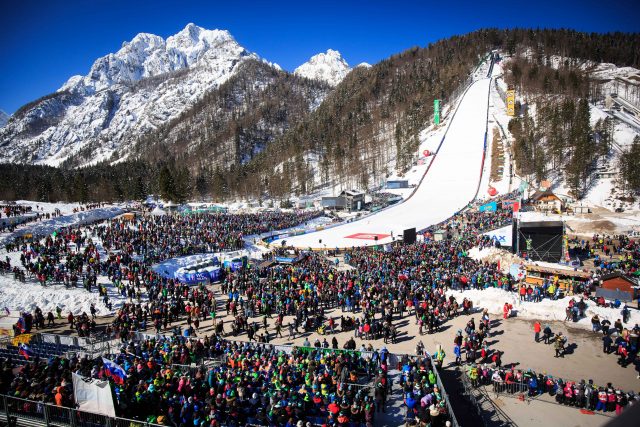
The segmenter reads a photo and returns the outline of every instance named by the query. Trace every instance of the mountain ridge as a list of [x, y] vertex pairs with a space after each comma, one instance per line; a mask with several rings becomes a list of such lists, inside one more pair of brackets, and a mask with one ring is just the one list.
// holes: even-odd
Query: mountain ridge
[[[209, 91], [218, 87], [234, 74], [241, 63], [247, 60], [261, 60], [259, 56], [245, 49], [225, 30], [207, 30], [190, 23], [178, 33], [165, 39], [148, 33], [141, 33], [122, 45], [118, 51], [98, 58], [85, 76], [73, 76], [57, 91], [25, 105], [17, 111], [13, 120], [0, 130], [0, 161], [39, 164], [59, 165], [68, 160], [79, 166], [107, 159], [133, 134], [141, 135], [180, 115], [191, 107]], [[75, 159], [76, 153], [93, 146], [96, 151], [90, 159]], [[278, 67], [265, 61], [269, 66]]]
[[293, 74], [307, 78], [326, 82], [332, 86], [337, 86], [352, 69], [351, 69], [338, 50], [329, 49], [325, 52], [319, 53], [313, 56], [306, 62], [301, 65], [294, 70]]

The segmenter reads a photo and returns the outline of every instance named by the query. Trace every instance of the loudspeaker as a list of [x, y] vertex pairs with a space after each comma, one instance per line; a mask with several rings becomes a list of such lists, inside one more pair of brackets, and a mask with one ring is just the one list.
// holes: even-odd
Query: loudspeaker
[[404, 230], [403, 235], [403, 240], [405, 244], [411, 244], [416, 242], [416, 227]]

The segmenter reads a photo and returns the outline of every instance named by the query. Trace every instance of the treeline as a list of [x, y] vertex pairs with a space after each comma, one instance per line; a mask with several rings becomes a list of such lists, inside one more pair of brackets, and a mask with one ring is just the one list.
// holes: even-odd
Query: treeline
[[620, 163], [619, 165], [622, 182], [624, 189], [633, 193], [640, 193], [640, 167], [638, 166], [640, 163], [640, 136], [636, 136], [633, 141], [632, 145], [628, 149], [624, 151], [620, 157]]
[[511, 120], [508, 127], [514, 138], [513, 150], [518, 174], [530, 177], [539, 184], [542, 180], [563, 175], [574, 197], [581, 198], [588, 189], [598, 159], [606, 157], [610, 149], [613, 132], [613, 123], [611, 119], [599, 120], [592, 129], [590, 122], [590, 110], [588, 101], [584, 98], [577, 100], [568, 97], [558, 101], [541, 102], [537, 104], [535, 121], [526, 109], [524, 114]]
[[536, 59], [517, 56], [509, 59], [508, 72], [505, 76], [505, 80], [509, 86], [515, 89], [519, 95], [535, 96], [541, 94], [563, 95], [575, 98], [587, 97], [590, 89], [589, 78], [578, 67], [562, 63], [553, 68], [549, 61], [536, 55]]
[[640, 40], [640, 33], [625, 33], [619, 32], [603, 33], [586, 33], [568, 29], [514, 29], [501, 31], [502, 35], [500, 43], [509, 54], [513, 55], [524, 49], [529, 49], [534, 58], [548, 58], [552, 55], [596, 62], [612, 63], [621, 66], [640, 67], [640, 51], [638, 47]]
[[[514, 138], [513, 152], [518, 172], [538, 183], [544, 179], [564, 178], [574, 197], [583, 198], [594, 180], [597, 166], [613, 162], [611, 147], [615, 125], [612, 118], [599, 119], [592, 127], [590, 123], [590, 109], [588, 100], [596, 96], [598, 82], [590, 80], [588, 62], [612, 62], [618, 65], [638, 66], [638, 52], [623, 43], [637, 42], [639, 34], [621, 34], [599, 35], [560, 31], [552, 38], [546, 38], [544, 43], [509, 45], [508, 50], [512, 56], [506, 64], [504, 78], [509, 87], [515, 89], [518, 97], [526, 101], [525, 106], [516, 101], [516, 110], [520, 115], [510, 121], [509, 128]], [[628, 189], [634, 189], [635, 175], [632, 170], [631, 150], [621, 156], [620, 169]], [[535, 110], [535, 119], [529, 113]]]
[[152, 164], [140, 161], [130, 161], [111, 165], [102, 164], [97, 166], [77, 169], [64, 169], [38, 165], [0, 164], [0, 180], [3, 184], [0, 188], [0, 200], [28, 200], [52, 202], [63, 201], [75, 201], [83, 203], [95, 201], [104, 201], [111, 202], [131, 200], [142, 200], [149, 194], [160, 194], [166, 199], [182, 202], [190, 198], [193, 191], [194, 183], [187, 168], [176, 168], [166, 163]]

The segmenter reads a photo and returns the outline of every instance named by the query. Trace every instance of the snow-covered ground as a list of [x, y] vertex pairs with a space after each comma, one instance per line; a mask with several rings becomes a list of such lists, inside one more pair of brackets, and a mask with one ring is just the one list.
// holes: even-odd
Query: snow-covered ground
[[[105, 306], [95, 287], [91, 293], [82, 288], [74, 288], [68, 289], [61, 285], [48, 285], [43, 287], [36, 280], [27, 278], [26, 283], [22, 283], [14, 279], [13, 274], [0, 275], [0, 309], [8, 308], [12, 314], [24, 311], [33, 311], [37, 305], [45, 314], [49, 311], [55, 313], [56, 307], [61, 307], [65, 316], [71, 311], [76, 315], [83, 312], [90, 313], [90, 304], [94, 303], [99, 315], [111, 314], [120, 307], [125, 300], [117, 291], [105, 276], [98, 276], [98, 284], [106, 285], [110, 301], [113, 305], [111, 311]], [[3, 260], [8, 256], [12, 266], [20, 266], [20, 252], [12, 252], [8, 254], [4, 249], [0, 249], [0, 256]]]
[[[61, 307], [65, 315], [70, 311], [76, 314], [89, 313], [90, 304], [94, 302], [99, 315], [112, 314], [125, 300], [105, 277], [98, 277], [98, 284], [104, 284], [107, 288], [110, 299], [113, 306], [110, 311], [98, 295], [97, 289], [90, 293], [82, 288], [67, 289], [62, 285], [48, 285], [44, 287], [31, 278], [25, 284], [14, 279], [13, 274], [0, 275], [0, 308], [7, 308], [12, 312], [25, 311], [31, 311], [38, 305], [45, 313], [49, 311], [55, 312], [56, 307]], [[80, 205], [75, 204], [20, 201], [17, 204], [32, 205], [36, 210], [36, 205], [41, 208], [40, 212], [53, 212], [58, 208], [64, 215], [53, 219], [31, 223], [21, 226], [13, 233], [0, 233], [0, 242], [5, 242], [17, 236], [29, 233], [42, 235], [49, 234], [60, 228], [79, 224], [83, 224], [113, 217], [125, 212], [121, 207], [111, 206], [73, 213], [73, 209]], [[0, 247], [0, 256], [3, 260], [8, 256], [12, 266], [20, 266], [20, 252], [7, 253], [4, 247]], [[99, 249], [102, 243], [97, 242]]]
[[[49, 311], [55, 313], [56, 307], [60, 307], [66, 317], [69, 311], [77, 315], [83, 312], [90, 313], [90, 304], [94, 303], [99, 315], [106, 315], [111, 314], [121, 306], [125, 299], [120, 296], [112, 286], [107, 286], [110, 301], [113, 305], [113, 310], [109, 310], [103, 302], [96, 289], [90, 293], [83, 288], [68, 289], [61, 285], [50, 285], [43, 287], [35, 281], [29, 280], [24, 284], [14, 280], [12, 273], [7, 275], [0, 275], [0, 305], [1, 309], [8, 308], [11, 312], [26, 311], [33, 311], [37, 305], [45, 314]], [[106, 277], [101, 277], [98, 283], [107, 285]]]
[[[82, 205], [78, 203], [71, 203], [59, 202], [55, 203], [45, 202], [38, 202], [23, 200], [19, 200], [14, 203], [23, 206], [31, 206], [34, 213], [38, 212], [41, 213], [52, 213], [59, 210], [62, 215], [72, 214], [74, 209], [79, 209]], [[2, 203], [7, 203], [3, 201]]]
[[[532, 319], [554, 321], [563, 321], [567, 315], [565, 311], [572, 296], [557, 300], [544, 299], [540, 302], [520, 302], [518, 293], [496, 288], [489, 288], [482, 290], [471, 290], [461, 291], [449, 290], [445, 294], [452, 295], [460, 302], [464, 297], [473, 301], [474, 306], [488, 309], [491, 314], [499, 315], [503, 314], [503, 307], [506, 302], [513, 306], [513, 314], [522, 319]], [[575, 323], [571, 322], [571, 324], [587, 329], [591, 329], [591, 317], [597, 313], [601, 320], [606, 319], [610, 320], [612, 324], [618, 319], [622, 319], [621, 309], [599, 307], [591, 301], [587, 301], [586, 316]], [[631, 327], [640, 322], [640, 310], [631, 310], [630, 320], [626, 325]], [[578, 301], [579, 297], [573, 297]]]
[[[392, 236], [401, 236], [404, 229], [415, 227], [421, 229], [444, 220], [463, 208], [475, 197], [480, 178], [487, 114], [487, 100], [491, 79], [485, 78], [473, 83], [461, 100], [455, 115], [449, 123], [448, 132], [422, 183], [408, 200], [366, 218], [326, 230], [288, 238], [287, 243], [297, 247], [346, 247], [371, 245], [377, 243], [387, 243], [393, 240]], [[439, 132], [436, 132], [421, 145], [440, 144]], [[372, 235], [379, 235], [377, 242], [373, 240]], [[357, 234], [362, 238], [349, 238]]]

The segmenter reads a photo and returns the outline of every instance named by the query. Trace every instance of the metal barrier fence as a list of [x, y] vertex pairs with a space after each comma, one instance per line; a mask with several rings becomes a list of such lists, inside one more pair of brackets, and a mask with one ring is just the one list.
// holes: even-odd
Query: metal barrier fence
[[434, 371], [436, 378], [436, 382], [438, 386], [439, 390], [441, 390], [441, 394], [447, 408], [447, 411], [451, 420], [452, 427], [459, 427], [459, 424], [457, 420], [451, 404], [450, 400], [443, 383], [438, 370], [435, 366], [435, 361], [434, 364]]
[[527, 393], [529, 390], [529, 386], [528, 382], [521, 381], [513, 382], [508, 382], [503, 381], [492, 381], [493, 392], [497, 395], [500, 394], [514, 394]]
[[463, 385], [464, 391], [464, 395], [467, 399], [474, 407], [479, 420], [482, 420], [482, 424], [485, 425], [483, 414], [482, 405], [479, 403], [475, 393], [474, 392], [474, 388], [469, 378], [463, 370], [460, 374], [460, 378]]
[[82, 411], [72, 408], [63, 407], [9, 396], [0, 395], [0, 421], [11, 426], [37, 427], [44, 426], [69, 427], [149, 427], [158, 425], [144, 421], [127, 419], [118, 417], [114, 417]]

